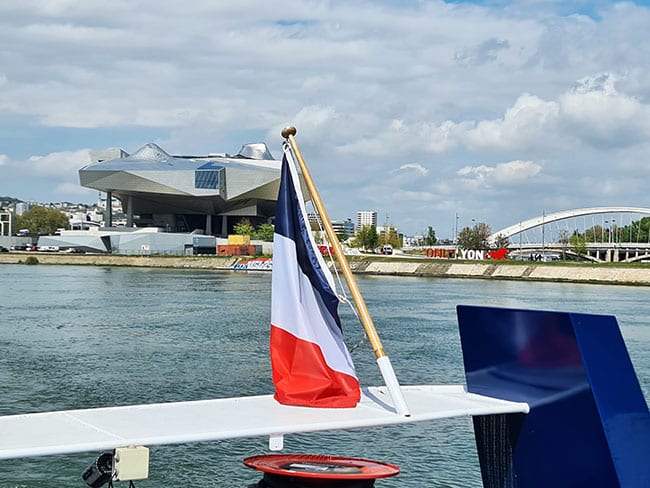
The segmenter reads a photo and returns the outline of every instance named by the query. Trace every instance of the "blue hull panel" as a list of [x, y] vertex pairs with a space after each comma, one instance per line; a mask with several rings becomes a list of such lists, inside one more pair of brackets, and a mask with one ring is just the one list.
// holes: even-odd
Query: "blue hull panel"
[[527, 402], [531, 408], [530, 414], [510, 414], [474, 417], [474, 426], [485, 488], [636, 487], [650, 486], [650, 415], [615, 317], [572, 313], [505, 309], [488, 307], [458, 306], [458, 316], [468, 391], [514, 401]]

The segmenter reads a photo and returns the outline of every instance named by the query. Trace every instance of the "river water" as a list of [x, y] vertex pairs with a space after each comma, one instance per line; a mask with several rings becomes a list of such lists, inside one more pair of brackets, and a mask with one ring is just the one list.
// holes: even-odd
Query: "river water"
[[[269, 273], [150, 269], [110, 267], [1, 265], [0, 270], [0, 415], [63, 409], [214, 398], [272, 393], [268, 352], [271, 277]], [[358, 277], [359, 285], [401, 383], [462, 383], [464, 379], [455, 312], [457, 303], [611, 314], [616, 314], [647, 400], [650, 395], [650, 304], [647, 287], [396, 277]], [[376, 487], [480, 487], [480, 476], [470, 419], [464, 418], [371, 430], [290, 436], [285, 439], [285, 452], [364, 457], [397, 464], [403, 469], [399, 477], [377, 481]], [[261, 477], [241, 464], [244, 457], [268, 452], [267, 439], [262, 438], [151, 448], [150, 479], [135, 483], [139, 487], [189, 486], [206, 487], [246, 487]], [[85, 487], [80, 475], [98, 453], [86, 454], [0, 462], [0, 487]], [[370, 345], [364, 341], [351, 352], [363, 385], [382, 384]], [[365, 335], [349, 309], [340, 307], [348, 345], [354, 346]]]

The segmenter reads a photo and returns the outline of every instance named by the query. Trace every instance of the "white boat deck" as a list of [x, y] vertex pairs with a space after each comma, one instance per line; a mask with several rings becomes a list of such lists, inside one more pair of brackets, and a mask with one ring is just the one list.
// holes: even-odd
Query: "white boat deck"
[[454, 417], [520, 412], [527, 413], [529, 409], [526, 403], [510, 402], [465, 392], [464, 385], [404, 386], [402, 390], [411, 414], [407, 417], [396, 414], [385, 387], [364, 388], [361, 402], [354, 409], [327, 409], [284, 406], [275, 401], [271, 395], [156, 404], [87, 409], [15, 415], [0, 417], [0, 459], [5, 459], [106, 450], [129, 446], [146, 446], [211, 441], [234, 438], [264, 436], [279, 438], [286, 434], [359, 428], [416, 422]]

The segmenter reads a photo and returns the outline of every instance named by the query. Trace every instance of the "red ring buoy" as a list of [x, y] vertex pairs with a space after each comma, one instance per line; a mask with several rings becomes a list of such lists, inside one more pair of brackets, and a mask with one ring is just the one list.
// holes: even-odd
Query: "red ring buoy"
[[295, 454], [271, 454], [248, 457], [243, 461], [246, 466], [267, 473], [302, 478], [308, 478], [322, 480], [370, 480], [397, 475], [400, 471], [399, 467], [391, 464], [370, 460], [332, 456]]

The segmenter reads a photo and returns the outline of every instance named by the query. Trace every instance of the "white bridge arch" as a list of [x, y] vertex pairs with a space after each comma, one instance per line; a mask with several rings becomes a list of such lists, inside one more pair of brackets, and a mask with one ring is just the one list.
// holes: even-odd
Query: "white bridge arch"
[[650, 208], [616, 206], [618, 207], [596, 207], [568, 210], [552, 213], [529, 219], [502, 229], [491, 234], [489, 239], [492, 243], [499, 236], [509, 238], [515, 235], [537, 227], [558, 221], [581, 216], [614, 213], [650, 214]]

